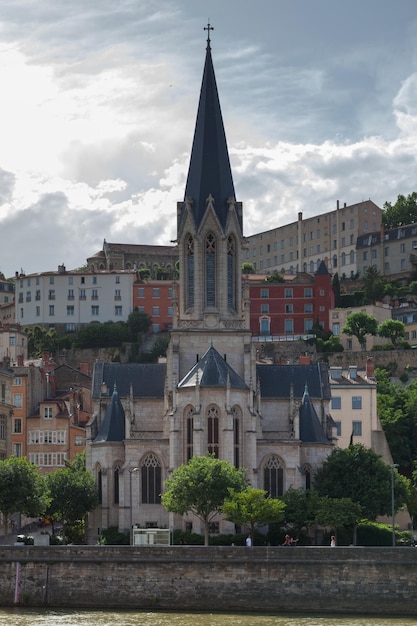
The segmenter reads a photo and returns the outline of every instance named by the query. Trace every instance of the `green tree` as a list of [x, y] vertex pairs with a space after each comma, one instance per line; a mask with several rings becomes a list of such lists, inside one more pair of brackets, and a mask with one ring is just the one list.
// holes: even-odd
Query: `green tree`
[[260, 526], [274, 522], [280, 522], [284, 517], [285, 504], [281, 500], [268, 497], [265, 490], [248, 487], [242, 491], [237, 492], [231, 489], [228, 497], [225, 501], [222, 508], [222, 513], [226, 519], [236, 524], [248, 526], [253, 539], [256, 525]]
[[286, 506], [285, 511], [285, 524], [293, 529], [298, 535], [303, 528], [311, 526], [315, 524], [316, 510], [319, 498], [318, 493], [314, 490], [297, 489], [289, 488], [282, 497], [282, 500]]
[[61, 468], [47, 475], [46, 480], [49, 498], [49, 503], [46, 513], [48, 517], [59, 521], [63, 523], [64, 536], [67, 536], [68, 529], [79, 526], [85, 533], [85, 520], [86, 514], [97, 506], [98, 502], [98, 493], [93, 475], [85, 470], [85, 452], [84, 455], [78, 455], [73, 462], [65, 468]]
[[349, 498], [332, 498], [325, 496], [318, 500], [316, 515], [316, 521], [320, 526], [329, 527], [334, 530], [337, 538], [337, 529], [343, 527], [355, 527], [362, 517], [362, 507], [358, 502], [354, 502]]
[[34, 326], [25, 328], [24, 331], [28, 337], [28, 354], [32, 357], [40, 357], [43, 351], [47, 351], [54, 352], [58, 341], [55, 327], [48, 330], [38, 325]]
[[237, 492], [242, 490], [246, 487], [245, 470], [233, 467], [229, 462], [217, 459], [214, 455], [209, 454], [205, 456], [193, 456], [186, 465], [179, 466], [165, 482], [165, 491], [162, 495], [161, 502], [168, 511], [182, 515], [190, 511], [203, 522], [205, 530], [205, 546], [209, 541], [209, 523], [221, 510], [225, 500], [229, 495], [229, 490], [233, 489]]
[[383, 298], [385, 291], [385, 281], [380, 273], [374, 265], [368, 267], [364, 274], [363, 278], [364, 292], [365, 298], [368, 303], [375, 304], [377, 300], [381, 300]]
[[243, 264], [242, 262], [241, 270], [242, 274], [253, 274], [255, 273], [255, 269], [253, 264], [248, 262], [244, 262]]
[[362, 350], [366, 350], [366, 336], [371, 335], [375, 336], [377, 333], [378, 323], [374, 316], [369, 315], [362, 311], [358, 311], [347, 316], [345, 325], [342, 329], [342, 333], [343, 333], [349, 336], [354, 336], [357, 338]]
[[20, 513], [32, 517], [37, 517], [43, 514], [47, 503], [47, 499], [45, 495], [44, 480], [39, 471], [35, 466], [27, 461], [25, 457], [11, 457], [8, 459], [0, 461], [0, 511], [3, 515], [4, 521], [4, 529], [6, 536], [8, 533], [8, 517], [14, 513]]
[[405, 336], [405, 324], [398, 320], [388, 319], [378, 325], [377, 333], [381, 337], [389, 339], [394, 347], [395, 349], [400, 341], [404, 340]]
[[127, 321], [127, 325], [129, 330], [130, 340], [135, 342], [138, 341], [138, 337], [141, 333], [145, 333], [149, 332], [152, 322], [151, 316], [143, 312], [139, 311], [138, 307], [134, 307], [136, 308], [129, 314]]
[[[349, 498], [362, 507], [363, 516], [374, 521], [378, 515], [391, 515], [391, 467], [383, 462], [382, 458], [371, 449], [367, 448], [361, 444], [353, 444], [345, 449], [336, 449], [330, 454], [316, 473], [314, 481], [314, 485], [320, 496], [327, 496], [331, 498]], [[407, 480], [395, 471], [395, 511], [402, 507], [407, 499]]]
[[264, 282], [269, 283], [281, 283], [285, 282], [283, 275], [276, 270], [274, 270], [270, 275], [266, 277]]
[[384, 203], [384, 210], [382, 216], [382, 222], [385, 228], [388, 229], [417, 222], [417, 192], [413, 192], [406, 196], [400, 194], [394, 204], [387, 202]]

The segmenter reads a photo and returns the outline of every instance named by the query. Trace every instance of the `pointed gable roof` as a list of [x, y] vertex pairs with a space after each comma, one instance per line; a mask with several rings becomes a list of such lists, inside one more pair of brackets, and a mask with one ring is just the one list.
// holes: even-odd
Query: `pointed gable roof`
[[220, 387], [224, 388], [228, 383], [233, 388], [248, 389], [247, 385], [233, 369], [221, 356], [214, 347], [210, 347], [204, 355], [186, 375], [180, 382], [178, 388], [194, 387], [198, 384], [202, 387]]
[[305, 443], [331, 443], [326, 436], [324, 432], [308, 392], [308, 386], [306, 385], [299, 412], [300, 420], [300, 440]]
[[124, 410], [119, 398], [117, 390], [115, 385], [111, 400], [106, 410], [103, 421], [100, 427], [97, 435], [93, 443], [114, 442], [122, 442], [125, 438], [125, 415]]
[[329, 274], [328, 269], [326, 265], [322, 259], [315, 275], [325, 275]]
[[207, 200], [211, 194], [214, 200], [214, 209], [221, 225], [225, 229], [229, 209], [228, 204], [229, 197], [235, 199], [235, 194], [225, 133], [211, 54], [210, 38], [208, 38], [203, 76], [190, 162], [181, 217], [183, 216], [187, 199], [192, 201], [191, 207], [197, 231], [206, 210]]

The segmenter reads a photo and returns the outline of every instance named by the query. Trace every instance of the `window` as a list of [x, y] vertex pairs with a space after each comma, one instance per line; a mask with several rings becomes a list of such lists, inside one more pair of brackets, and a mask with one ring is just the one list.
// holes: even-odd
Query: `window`
[[362, 409], [362, 397], [360, 396], [353, 396], [352, 399], [352, 409]]
[[285, 322], [285, 333], [290, 334], [294, 333], [293, 332], [293, 320], [291, 319], [286, 319]]
[[268, 460], [264, 468], [264, 490], [267, 491], [268, 495], [273, 498], [280, 498], [283, 494], [283, 470], [280, 462], [278, 458], [273, 454]]
[[83, 446], [84, 442], [84, 437], [81, 435], [76, 435], [74, 439], [74, 442], [75, 446]]
[[26, 302], [31, 302], [31, 291], [27, 291], [26, 294]]
[[91, 315], [94, 316], [99, 316], [99, 306], [97, 305], [92, 305], [91, 308]]
[[22, 455], [22, 444], [20, 443], [14, 443], [13, 446], [13, 455], [17, 457], [21, 457]]
[[186, 422], [186, 463], [192, 458], [193, 454], [193, 410], [194, 409], [190, 408], [187, 413]]
[[160, 307], [158, 306], [153, 306], [152, 309], [152, 316], [155, 317], [159, 317], [160, 315]]
[[173, 306], [168, 306], [167, 312], [167, 316], [169, 317], [173, 317]]
[[36, 306], [36, 315], [37, 317], [40, 316], [40, 306]]
[[145, 296], [145, 289], [143, 287], [139, 287], [138, 290], [138, 297], [140, 298], [144, 298]]
[[284, 294], [285, 298], [292, 298], [293, 296], [293, 289], [291, 288], [285, 288]]
[[23, 404], [23, 394], [19, 393], [15, 393], [14, 395], [13, 393], [13, 406], [17, 408], [22, 408]]
[[50, 284], [54, 284], [54, 276], [50, 276], [49, 283]]
[[207, 448], [209, 453], [215, 455], [218, 459], [219, 455], [219, 418], [218, 411], [216, 407], [213, 406], [208, 408], [207, 415], [207, 422], [208, 434], [207, 441], [208, 445]]
[[161, 473], [161, 467], [160, 463], [155, 455], [152, 453], [145, 458], [141, 468], [142, 490], [142, 504], [160, 504], [160, 496], [162, 488]]
[[333, 396], [331, 399], [331, 408], [334, 409], [341, 409], [341, 397], [339, 396]]
[[46, 419], [52, 419], [53, 415], [53, 411], [52, 407], [43, 407], [43, 418]]
[[75, 332], [76, 328], [74, 323], [67, 323], [65, 326], [66, 331], [71, 332]]
[[120, 466], [116, 465], [113, 471], [113, 478], [114, 494], [113, 492], [114, 499], [114, 504], [119, 504], [119, 496], [120, 488], [119, 490]]
[[263, 298], [269, 298], [269, 289], [266, 288], [262, 288], [260, 293], [260, 297]]
[[270, 319], [268, 318], [264, 318], [260, 320], [260, 334], [263, 335], [269, 335], [270, 333]]
[[336, 432], [336, 436], [340, 437], [342, 434], [342, 425], [340, 420], [335, 420]]
[[35, 300], [38, 301], [41, 299], [41, 292], [40, 290], [36, 290], [35, 296]]
[[292, 313], [293, 311], [293, 305], [291, 304], [286, 304], [285, 307], [285, 313]]
[[74, 316], [75, 309], [73, 305], [68, 305], [67, 308], [67, 316]]
[[304, 329], [306, 333], [308, 333], [312, 330], [313, 326], [313, 320], [311, 319], [305, 319], [304, 322]]
[[22, 422], [21, 418], [15, 418], [13, 421], [13, 432], [16, 434], [21, 434], [22, 432]]
[[240, 418], [240, 412], [235, 406], [232, 410], [234, 415], [233, 420], [234, 442], [234, 454], [233, 458], [235, 467], [240, 467]]
[[152, 331], [155, 335], [156, 334], [160, 332], [160, 325], [158, 324], [152, 324]]
[[17, 386], [21, 386], [22, 384], [22, 378], [20, 377], [15, 377], [13, 381], [13, 385]]
[[269, 304], [266, 304], [262, 303], [261, 306], [261, 314], [268, 314], [269, 312]]
[[74, 290], [72, 289], [68, 289], [68, 293], [67, 298], [69, 300], [74, 300]]
[[50, 316], [54, 316], [54, 305], [50, 305], [49, 308], [49, 314]]
[[120, 306], [115, 306], [115, 316], [122, 316], [122, 308], [124, 307]]
[[308, 313], [312, 313], [313, 311], [313, 305], [310, 303], [304, 305], [304, 312]]
[[362, 436], [362, 422], [360, 421], [352, 421], [352, 435], [355, 436]]
[[206, 306], [216, 306], [216, 241], [213, 234], [209, 233], [206, 238], [205, 243], [205, 277], [206, 283], [205, 287], [206, 295]]
[[387, 257], [390, 255], [390, 251], [389, 247], [385, 247], [384, 253], [386, 258]]
[[85, 300], [86, 298], [86, 290], [84, 288], [80, 288], [79, 291], [79, 299], [81, 300]]
[[6, 438], [6, 416], [4, 415], [0, 415], [0, 440], [5, 440]]
[[401, 259], [401, 270], [405, 270], [406, 268], [406, 261], [405, 259]]
[[401, 243], [400, 246], [400, 253], [405, 253], [406, 249], [405, 243]]
[[120, 276], [116, 276], [115, 279], [116, 284], [119, 284], [120, 282]]
[[158, 288], [153, 288], [152, 295], [153, 298], [159, 298], [160, 296], [160, 289]]
[[50, 300], [55, 300], [55, 291], [54, 289], [50, 289], [49, 291], [48, 298]]
[[306, 298], [310, 298], [314, 295], [313, 294], [312, 288], [305, 288], [304, 291], [304, 297]]
[[[91, 299], [94, 300], [98, 300], [98, 290], [96, 289], [92, 289], [91, 295]], [[118, 291], [120, 295], [120, 291], [121, 290], [116, 290], [116, 295]], [[117, 299], [117, 298], [115, 295], [115, 299]]]
[[334, 336], [339, 336], [340, 334], [340, 324], [338, 323], [334, 323], [332, 326], [332, 332]]

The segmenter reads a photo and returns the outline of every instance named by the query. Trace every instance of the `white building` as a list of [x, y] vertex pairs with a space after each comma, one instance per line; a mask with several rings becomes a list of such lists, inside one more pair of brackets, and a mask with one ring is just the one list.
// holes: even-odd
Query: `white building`
[[27, 275], [19, 275], [16, 279], [16, 322], [23, 326], [39, 325], [45, 328], [54, 328], [66, 332], [74, 331], [91, 322], [126, 321], [132, 311], [133, 291], [133, 284], [137, 277], [135, 270], [106, 271], [67, 271], [64, 266], [59, 266], [58, 271]]

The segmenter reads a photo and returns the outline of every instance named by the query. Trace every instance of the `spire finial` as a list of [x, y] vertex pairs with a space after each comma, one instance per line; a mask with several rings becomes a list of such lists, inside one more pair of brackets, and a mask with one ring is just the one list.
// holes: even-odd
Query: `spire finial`
[[209, 20], [208, 23], [206, 27], [203, 29], [208, 31], [207, 38], [207, 49], [211, 49], [210, 44], [210, 30], [214, 30], [215, 29], [211, 26]]

